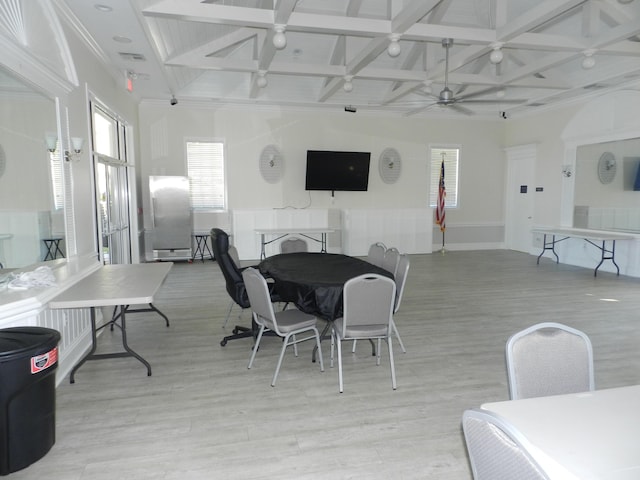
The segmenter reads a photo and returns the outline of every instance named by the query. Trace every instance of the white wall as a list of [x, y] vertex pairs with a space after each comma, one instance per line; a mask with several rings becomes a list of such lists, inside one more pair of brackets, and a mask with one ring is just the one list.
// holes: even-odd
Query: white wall
[[[471, 244], [484, 241], [488, 229], [495, 234], [489, 235], [493, 242], [502, 242], [504, 166], [502, 147], [503, 125], [500, 120], [492, 121], [463, 118], [435, 119], [371, 116], [365, 114], [287, 111], [282, 110], [258, 111], [242, 108], [204, 108], [143, 102], [139, 110], [141, 155], [140, 185], [143, 201], [145, 228], [150, 228], [148, 182], [149, 175], [186, 175], [184, 141], [188, 138], [206, 138], [224, 140], [226, 147], [228, 203], [229, 209], [284, 208], [318, 208], [351, 209], [425, 208], [428, 204], [428, 151], [431, 144], [458, 144], [462, 147], [460, 174], [460, 208], [447, 211], [447, 227], [455, 232], [457, 223], [465, 227], [460, 243]], [[336, 192], [334, 199], [329, 192], [308, 192], [304, 190], [306, 149], [323, 149], [369, 151], [372, 155], [368, 192]], [[263, 148], [270, 144], [277, 145], [284, 157], [284, 179], [276, 184], [269, 184], [260, 177], [258, 159]], [[384, 184], [378, 175], [378, 156], [388, 146], [397, 149], [402, 159], [402, 173], [398, 182], [392, 185]], [[474, 232], [476, 227], [483, 232], [476, 238]]]

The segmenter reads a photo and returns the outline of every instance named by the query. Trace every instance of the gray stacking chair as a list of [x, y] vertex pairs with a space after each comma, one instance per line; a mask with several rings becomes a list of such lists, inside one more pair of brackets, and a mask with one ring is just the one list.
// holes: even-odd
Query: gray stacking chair
[[395, 276], [397, 271], [399, 259], [400, 257], [400, 253], [397, 248], [391, 247], [386, 250], [383, 259], [381, 267], [383, 268]]
[[382, 267], [382, 263], [384, 258], [384, 255], [386, 250], [386, 246], [381, 242], [377, 242], [372, 244], [369, 248], [367, 256], [367, 261], [370, 263], [379, 267]]
[[288, 237], [280, 243], [280, 253], [285, 253], [308, 252], [308, 246], [307, 242], [303, 239], [296, 237]]
[[548, 480], [548, 477], [527, 450], [528, 442], [515, 428], [494, 414], [477, 409], [471, 409], [464, 412], [462, 421], [463, 429], [474, 480]]
[[[265, 331], [271, 331], [283, 338], [281, 351], [271, 385], [275, 385], [286, 349], [291, 344], [294, 348], [294, 355], [298, 356], [297, 343], [315, 339], [321, 371], [324, 371], [323, 359], [321, 351], [320, 338], [316, 325], [317, 319], [313, 316], [296, 309], [283, 310], [275, 313], [266, 280], [257, 269], [250, 267], [243, 271], [242, 275], [249, 299], [254, 320], [259, 326], [259, 331], [250, 358], [248, 369], [252, 366], [262, 338]], [[300, 339], [295, 336], [309, 332], [311, 334]]]
[[391, 372], [392, 388], [396, 390], [396, 380], [391, 336], [393, 325], [393, 312], [396, 287], [394, 281], [387, 277], [376, 274], [365, 274], [350, 279], [345, 283], [343, 293], [343, 317], [337, 319], [332, 323], [331, 346], [331, 367], [333, 363], [335, 343], [337, 342], [339, 379], [339, 391], [343, 393], [342, 341], [362, 339], [378, 340], [377, 347], [376, 364], [380, 365], [381, 345], [381, 340], [385, 340], [388, 346]]
[[[394, 314], [398, 312], [401, 302], [408, 273], [410, 265], [410, 260], [408, 255], [402, 253], [399, 258], [395, 276], [396, 289], [396, 293], [394, 307]], [[394, 318], [393, 323], [393, 331], [399, 343], [403, 353], [407, 353], [400, 336]]]
[[511, 400], [542, 396], [581, 392], [594, 390], [594, 374], [592, 345], [587, 335], [580, 331], [558, 323], [547, 322], [534, 325], [513, 335], [508, 341], [506, 347], [506, 359]]

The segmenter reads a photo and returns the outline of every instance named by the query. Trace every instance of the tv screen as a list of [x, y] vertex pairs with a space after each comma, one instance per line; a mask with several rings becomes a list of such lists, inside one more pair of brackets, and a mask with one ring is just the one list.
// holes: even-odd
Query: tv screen
[[352, 152], [307, 150], [307, 157], [305, 190], [351, 191], [367, 191], [369, 174], [370, 152]]

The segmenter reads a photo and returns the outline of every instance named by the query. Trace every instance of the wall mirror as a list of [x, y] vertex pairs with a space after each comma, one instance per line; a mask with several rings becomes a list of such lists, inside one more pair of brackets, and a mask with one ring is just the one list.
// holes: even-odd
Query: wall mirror
[[628, 139], [581, 146], [577, 148], [575, 175], [574, 210], [573, 227], [640, 233], [640, 138]]
[[64, 232], [63, 167], [61, 157], [57, 152], [52, 154], [47, 150], [45, 138], [48, 134], [54, 136], [59, 132], [56, 115], [55, 101], [31, 87], [0, 65], [0, 146], [2, 154], [0, 169], [0, 261], [4, 268], [18, 268], [55, 257], [60, 258], [65, 251]]

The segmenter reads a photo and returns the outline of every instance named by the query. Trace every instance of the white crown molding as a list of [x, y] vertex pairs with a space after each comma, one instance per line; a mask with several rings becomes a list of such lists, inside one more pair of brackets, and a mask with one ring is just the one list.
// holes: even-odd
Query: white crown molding
[[63, 78], [44, 64], [28, 50], [14, 42], [4, 35], [0, 35], [0, 51], [2, 51], [2, 64], [23, 81], [37, 90], [50, 97], [65, 97], [74, 89], [75, 85]]

